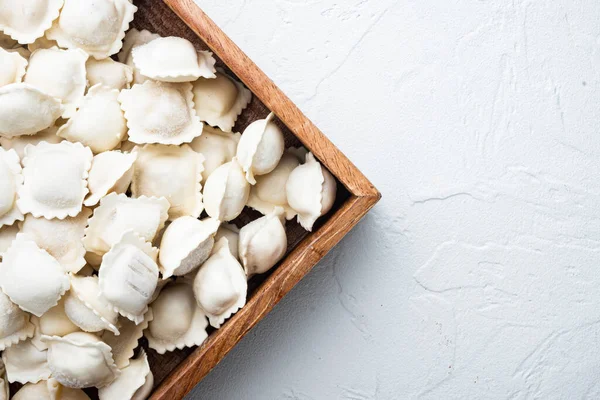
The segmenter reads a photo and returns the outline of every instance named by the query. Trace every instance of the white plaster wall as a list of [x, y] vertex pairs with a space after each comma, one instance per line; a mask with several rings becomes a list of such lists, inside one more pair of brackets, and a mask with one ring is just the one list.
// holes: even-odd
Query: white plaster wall
[[189, 396], [195, 399], [533, 399], [600, 398], [600, 3], [596, 0], [214, 0], [197, 0], [205, 10], [379, 188], [384, 199], [363, 222], [296, 287]]

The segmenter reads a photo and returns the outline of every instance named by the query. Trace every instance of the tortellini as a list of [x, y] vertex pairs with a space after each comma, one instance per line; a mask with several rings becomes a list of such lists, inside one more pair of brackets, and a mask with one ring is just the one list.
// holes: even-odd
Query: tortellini
[[178, 145], [191, 142], [195, 137], [202, 135], [203, 125], [196, 113], [193, 103], [192, 85], [188, 83], [172, 83], [152, 81], [147, 81], [140, 85], [135, 85], [130, 89], [122, 90], [119, 96], [119, 100], [123, 109], [129, 130], [129, 140], [138, 144], [152, 143]]
[[311, 231], [316, 220], [321, 216], [327, 213], [332, 207], [335, 200], [337, 188], [335, 179], [328, 170], [321, 166], [312, 153], [307, 153], [305, 164], [296, 167], [291, 173], [286, 184], [286, 194], [289, 205], [294, 211], [298, 213], [298, 221], [306, 230]]
[[243, 133], [237, 148], [237, 157], [242, 168], [246, 174], [247, 179], [253, 186], [256, 182], [255, 175], [263, 175], [268, 173], [275, 169], [279, 162], [283, 154], [285, 146], [283, 133], [272, 120], [275, 114], [271, 113], [266, 119], [256, 121], [249, 125]]
[[200, 77], [209, 78], [215, 78], [215, 60], [210, 52], [204, 51], [197, 52], [192, 43], [185, 39], [177, 37], [166, 37], [162, 38], [157, 38], [145, 44], [140, 45], [132, 49], [132, 56], [134, 65], [141, 75], [154, 80], [166, 82], [188, 82], [196, 80]]
[[36, 39], [42, 37], [45, 31], [51, 27], [52, 23], [59, 15], [59, 11], [63, 5], [63, 0], [19, 0], [18, 3], [13, 0], [0, 0], [0, 30], [10, 36], [21, 44], [33, 43]]
[[220, 221], [210, 218], [201, 221], [193, 217], [183, 216], [173, 221], [166, 229], [162, 237], [159, 256], [161, 272], [164, 280], [172, 275], [181, 276], [186, 275], [201, 265], [208, 259], [214, 244], [214, 237], [220, 225]]
[[24, 216], [17, 206], [18, 193], [23, 183], [22, 169], [20, 163], [17, 153], [13, 150], [5, 150], [0, 147], [0, 227], [4, 225], [11, 225], [18, 220], [23, 220]]
[[231, 221], [240, 215], [247, 202], [250, 190], [250, 186], [241, 167], [236, 158], [231, 161], [219, 167], [210, 175], [205, 184], [204, 193], [204, 204], [208, 215], [221, 221]]
[[163, 289], [158, 297], [152, 304], [154, 319], [150, 322], [145, 334], [150, 348], [154, 349], [159, 354], [201, 344], [207, 337], [206, 328], [208, 324], [205, 314], [196, 303], [192, 286], [188, 281], [182, 280], [168, 285]]
[[56, 48], [49, 49], [40, 49], [35, 51], [31, 54], [24, 82], [39, 89], [43, 92], [62, 101], [63, 107], [62, 118], [69, 118], [75, 113], [76, 109], [82, 101], [87, 83], [85, 66], [88, 56], [85, 52], [77, 49], [69, 50], [63, 50]]
[[125, 137], [127, 130], [127, 123], [118, 101], [119, 91], [99, 84], [89, 89], [89, 90], [76, 113], [58, 130], [57, 135], [73, 142], [79, 142], [88, 147], [95, 153], [111, 150], [117, 147]]
[[135, 164], [131, 188], [133, 197], [147, 196], [164, 197], [170, 202], [169, 219], [172, 220], [182, 216], [188, 216], [199, 217], [204, 208], [202, 198], [201, 185], [204, 157], [191, 149], [189, 145], [176, 146], [147, 145], [138, 151], [138, 157]]
[[238, 117], [251, 101], [252, 93], [239, 82], [222, 72], [218, 72], [215, 79], [209, 79], [201, 78], [194, 82], [193, 86], [194, 100], [194, 106], [201, 121], [205, 122], [209, 125], [217, 127], [226, 132], [231, 132]]
[[18, 234], [11, 246], [4, 255], [0, 272], [0, 286], [6, 295], [23, 310], [39, 317], [56, 305], [61, 297], [69, 288], [69, 280], [63, 267], [51, 256], [44, 250], [40, 249], [33, 239], [24, 234]]
[[0, 86], [4, 86], [13, 83], [17, 83], [22, 81], [28, 61], [17, 52], [10, 52], [0, 48]]
[[88, 192], [87, 185], [87, 179], [93, 156], [89, 148], [83, 146], [79, 143], [72, 143], [64, 141], [58, 144], [50, 144], [44, 141], [35, 146], [26, 147], [23, 162], [23, 169], [24, 183], [19, 192], [17, 203], [21, 211], [25, 213], [31, 213], [34, 217], [55, 218], [63, 219], [68, 216], [75, 217], [81, 212], [84, 198]]
[[47, 38], [56, 41], [60, 47], [69, 49], [78, 48], [97, 59], [104, 59], [118, 52], [122, 46], [122, 41], [137, 8], [129, 0], [98, 0], [92, 1], [70, 0], [64, 0], [64, 5], [58, 18], [46, 34]]
[[94, 334], [82, 332], [74, 332], [63, 337], [53, 336], [42, 336], [42, 340], [48, 345], [47, 361], [53, 377], [61, 384], [71, 388], [85, 388], [94, 386], [100, 388], [108, 385], [120, 374], [114, 363], [110, 346], [103, 342]]
[[225, 320], [246, 304], [247, 285], [246, 274], [238, 261], [230, 252], [227, 238], [222, 238], [215, 246], [213, 254], [200, 268], [194, 279], [193, 289], [198, 306], [202, 309], [208, 318], [211, 326], [218, 328], [223, 324]]
[[287, 237], [283, 220], [283, 209], [277, 208], [270, 214], [260, 218], [246, 225], [240, 229], [239, 236], [239, 256], [249, 279], [256, 274], [261, 274], [266, 272], [273, 267], [285, 255], [287, 248]]
[[15, 83], [0, 87], [0, 136], [8, 138], [24, 135], [32, 135], [45, 129], [50, 127], [63, 114], [63, 108], [60, 100], [53, 97], [41, 91], [30, 85], [23, 83]]

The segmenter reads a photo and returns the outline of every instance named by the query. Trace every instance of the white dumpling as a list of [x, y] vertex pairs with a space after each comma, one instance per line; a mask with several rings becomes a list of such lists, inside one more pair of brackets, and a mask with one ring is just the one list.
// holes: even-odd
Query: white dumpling
[[117, 62], [110, 58], [99, 60], [93, 58], [89, 58], [86, 64], [88, 84], [91, 87], [100, 84], [114, 89], [121, 90], [129, 87], [133, 79], [133, 68], [123, 63]]
[[24, 135], [32, 135], [45, 129], [53, 125], [56, 120], [62, 115], [62, 108], [61, 101], [41, 91], [30, 85], [23, 83], [15, 83], [0, 87], [0, 135], [9, 138]]
[[30, 56], [26, 74], [24, 80], [25, 83], [37, 88], [43, 92], [62, 101], [63, 107], [62, 118], [69, 118], [73, 115], [83, 98], [87, 82], [86, 75], [86, 62], [89, 56], [84, 52], [78, 49], [70, 50], [64, 50], [56, 48], [49, 49], [40, 49], [33, 52]]
[[11, 225], [16, 221], [23, 221], [23, 214], [17, 206], [18, 193], [23, 184], [23, 176], [19, 158], [17, 154], [14, 150], [6, 150], [0, 147], [0, 227], [7, 225]]
[[60, 143], [63, 139], [59, 137], [56, 133], [59, 127], [55, 126], [51, 126], [33, 135], [27, 135], [17, 136], [10, 138], [4, 137], [0, 137], [0, 146], [7, 150], [14, 149], [22, 161], [25, 155], [25, 149], [27, 145], [31, 145], [35, 146], [43, 141], [53, 144]]
[[134, 351], [138, 346], [138, 340], [143, 337], [143, 332], [148, 326], [149, 322], [153, 320], [153, 312], [150, 307], [144, 316], [144, 319], [139, 325], [122, 316], [119, 320], [119, 335], [109, 331], [105, 331], [102, 335], [101, 339], [111, 347], [115, 363], [120, 370], [130, 365], [130, 359], [134, 356]]
[[214, 240], [217, 242], [223, 237], [227, 239], [231, 254], [237, 259], [239, 260], [238, 246], [239, 240], [239, 228], [232, 224], [221, 224], [215, 236]]
[[14, 52], [10, 52], [0, 48], [0, 86], [4, 86], [13, 83], [21, 82], [25, 72], [28, 61], [18, 53]]
[[209, 79], [201, 78], [193, 83], [194, 103], [195, 108], [200, 120], [207, 123], [208, 125], [215, 126], [226, 132], [231, 132], [238, 117], [251, 101], [252, 95], [250, 91], [241, 83], [222, 72], [218, 72], [215, 79]]
[[193, 44], [189, 41], [183, 38], [177, 37], [165, 37], [155, 39], [145, 44], [134, 47], [131, 52], [135, 68], [144, 76], [158, 81], [169, 82], [188, 82], [196, 80], [200, 77], [209, 78], [215, 78], [215, 64], [216, 60], [212, 57], [212, 52], [204, 51], [197, 52]]
[[53, 336], [42, 336], [42, 340], [48, 344], [48, 365], [54, 378], [62, 385], [73, 388], [85, 388], [94, 386], [100, 388], [110, 384], [118, 376], [119, 372], [113, 360], [110, 347], [93, 334], [82, 332], [74, 332], [63, 337]]
[[5, 365], [9, 382], [32, 383], [36, 383], [41, 380], [45, 380], [49, 378], [51, 374], [47, 361], [47, 354], [46, 350], [40, 350], [34, 346], [30, 339], [18, 343], [4, 350], [2, 354], [2, 359]]
[[164, 197], [170, 202], [169, 216], [170, 220], [183, 216], [199, 217], [204, 208], [202, 201], [202, 186], [201, 184], [204, 158], [201, 154], [194, 152], [189, 145], [178, 146], [147, 145], [138, 150], [138, 157], [135, 164], [131, 190], [133, 197], [147, 196]]
[[312, 153], [307, 153], [305, 164], [299, 166], [294, 169], [290, 175], [286, 184], [286, 194], [289, 206], [298, 213], [298, 221], [306, 230], [311, 231], [316, 220], [330, 210], [334, 203], [337, 189], [336, 181], [329, 171], [321, 166]]
[[197, 305], [194, 296], [192, 285], [184, 279], [168, 285], [161, 291], [159, 296], [152, 304], [154, 319], [149, 324], [148, 328], [145, 332], [149, 347], [155, 350], [158, 354], [199, 345], [207, 338], [206, 328], [208, 324], [205, 314]]
[[274, 115], [272, 112], [266, 119], [256, 121], [249, 125], [243, 133], [238, 146], [236, 155], [246, 175], [247, 180], [254, 185], [256, 182], [255, 175], [263, 175], [268, 173], [275, 169], [279, 162], [283, 154], [285, 148], [284, 137], [280, 128], [272, 121]]
[[109, 385], [102, 388], [98, 391], [99, 400], [115, 400], [119, 399], [138, 400], [144, 400], [150, 395], [154, 381], [153, 375], [151, 371], [147, 356], [143, 348], [137, 358], [132, 360], [128, 366], [122, 369], [120, 375]]
[[0, 227], [0, 261], [4, 254], [9, 248], [16, 237], [20, 230], [17, 222], [14, 224], [9, 226], [7, 225]]
[[24, 183], [19, 192], [18, 206], [23, 213], [31, 213], [34, 217], [55, 218], [63, 219], [68, 216], [75, 217], [81, 212], [84, 198], [88, 192], [87, 185], [88, 172], [91, 166], [93, 155], [90, 149], [79, 144], [65, 141], [58, 144], [50, 144], [46, 142], [42, 142], [35, 146], [27, 146], [25, 150], [25, 156], [22, 162], [24, 167], [23, 169]]
[[[125, 232], [132, 230], [146, 241], [151, 242], [163, 227], [168, 217], [169, 202], [165, 198], [147, 197], [130, 198], [123, 194], [111, 193], [102, 199], [99, 206], [94, 211], [93, 217], [89, 219], [89, 225], [85, 232], [83, 243], [87, 250], [101, 256], [108, 252], [113, 245], [117, 243]], [[101, 260], [92, 261], [92, 265], [99, 265]]]
[[83, 277], [75, 275], [71, 275], [71, 289], [65, 297], [64, 309], [67, 316], [72, 322], [82, 330], [86, 332], [99, 332], [104, 330], [108, 330], [115, 333], [119, 332], [117, 325], [118, 314], [101, 294], [99, 286], [99, 278], [96, 276]]
[[203, 155], [205, 159], [204, 164], [204, 170], [202, 173], [203, 180], [205, 182], [215, 169], [224, 164], [231, 161], [235, 155], [238, 143], [241, 137], [241, 133], [228, 133], [224, 132], [219, 129], [205, 126], [202, 135], [194, 139], [190, 144], [193, 150]]
[[59, 47], [57, 43], [53, 40], [49, 40], [44, 36], [41, 37], [36, 39], [34, 42], [27, 45], [27, 49], [31, 52], [33, 52], [39, 49], [49, 49], [54, 47], [58, 48]]
[[82, 389], [74, 389], [62, 386], [54, 379], [52, 378], [46, 381], [41, 381], [36, 384], [29, 383], [23, 386], [14, 396], [12, 400], [91, 400]]
[[160, 37], [160, 35], [144, 30], [140, 31], [132, 27], [127, 33], [125, 37], [122, 49], [118, 55], [118, 61], [125, 64], [133, 69], [133, 83], [140, 84], [145, 82], [148, 78], [142, 75], [138, 69], [134, 66], [132, 51], [134, 47], [140, 46]]
[[104, 59], [118, 52], [122, 46], [122, 41], [137, 8], [129, 0], [97, 0], [93, 1], [65, 0], [59, 17], [45, 35], [48, 39], [57, 41], [60, 47], [71, 49], [79, 48], [97, 59]]
[[0, 351], [2, 351], [9, 347], [34, 335], [34, 326], [30, 321], [30, 315], [23, 311], [15, 304], [2, 292], [0, 292]]
[[248, 286], [246, 276], [242, 267], [238, 261], [230, 252], [227, 238], [222, 238], [215, 246], [213, 253], [210, 257], [200, 268], [194, 279], [193, 289], [197, 303], [209, 319], [210, 325], [219, 329], [223, 322], [245, 305]]
[[89, 216], [93, 213], [90, 209], [85, 208], [75, 217], [68, 217], [62, 220], [56, 219], [49, 220], [44, 218], [37, 218], [29, 214], [26, 216], [21, 228], [21, 232], [29, 235], [36, 243], [40, 248], [46, 251], [57, 260], [66, 271], [76, 273], [84, 267], [86, 263], [84, 256], [86, 251], [81, 241], [84, 236], [84, 232], [87, 225]]
[[58, 336], [63, 336], [75, 332], [80, 331], [79, 327], [72, 323], [65, 312], [65, 295], [60, 300], [58, 304], [49, 310], [40, 317], [32, 316], [31, 321], [35, 327], [35, 333], [31, 340], [34, 346], [40, 350], [47, 350], [47, 345], [41, 341], [41, 335]]
[[221, 221], [231, 221], [240, 215], [248, 199], [250, 190], [250, 185], [246, 179], [242, 169], [236, 158], [231, 161], [219, 167], [210, 175], [205, 184], [204, 193], [204, 203], [206, 211], [208, 215]]
[[33, 239], [24, 234], [18, 234], [11, 246], [4, 255], [2, 265], [0, 269], [0, 286], [5, 294], [22, 309], [39, 317], [57, 304], [62, 295], [69, 289], [69, 279], [64, 270], [58, 262], [44, 250], [40, 249]]
[[108, 151], [96, 155], [93, 160], [88, 179], [88, 188], [90, 192], [84, 201], [84, 205], [89, 206], [94, 206], [104, 197], [110, 193], [125, 193], [129, 187], [133, 176], [133, 170], [134, 164], [137, 158], [137, 152], [127, 153], [122, 153], [119, 151]]
[[118, 101], [119, 91], [99, 84], [89, 89], [89, 90], [76, 113], [58, 130], [57, 135], [73, 142], [80, 142], [91, 149], [96, 154], [116, 148], [125, 137], [127, 130], [127, 123]]
[[171, 83], [152, 81], [147, 81], [142, 84], [136, 84], [132, 88], [121, 91], [119, 99], [127, 121], [129, 140], [137, 144], [153, 143], [177, 145], [190, 142], [202, 134], [203, 125], [196, 114], [193, 103], [192, 87], [191, 83]]
[[187, 274], [197, 268], [208, 259], [214, 244], [214, 237], [220, 225], [220, 221], [210, 218], [201, 221], [193, 217], [183, 216], [173, 221], [166, 229], [162, 237], [159, 254], [160, 268], [163, 278], [166, 279], [173, 275], [178, 276], [182, 276]]
[[114, 310], [138, 324], [142, 322], [153, 294], [157, 286], [159, 271], [156, 263], [158, 252], [150, 243], [146, 242], [131, 230], [122, 235], [121, 240], [112, 247], [110, 251], [103, 256], [102, 262], [99, 272], [99, 278], [100, 292], [112, 306]]
[[18, 4], [13, 0], [0, 0], [0, 31], [3, 31], [21, 44], [33, 43], [37, 38], [42, 37], [47, 29], [51, 27], [52, 23], [59, 15], [59, 11], [63, 4], [63, 0], [18, 0]]
[[297, 214], [288, 204], [286, 192], [286, 184], [290, 174], [294, 169], [300, 165], [300, 161], [304, 159], [306, 152], [301, 149], [289, 149], [284, 152], [283, 156], [275, 169], [267, 174], [256, 177], [256, 183], [251, 190], [247, 205], [265, 215], [269, 214], [274, 211], [276, 207], [280, 207], [284, 209], [287, 220], [293, 219]]
[[254, 275], [264, 273], [271, 269], [278, 262], [282, 259], [286, 252], [287, 248], [287, 237], [283, 220], [283, 210], [278, 207], [275, 211], [268, 215], [251, 222], [240, 229], [239, 238], [239, 252], [240, 258], [249, 279]]

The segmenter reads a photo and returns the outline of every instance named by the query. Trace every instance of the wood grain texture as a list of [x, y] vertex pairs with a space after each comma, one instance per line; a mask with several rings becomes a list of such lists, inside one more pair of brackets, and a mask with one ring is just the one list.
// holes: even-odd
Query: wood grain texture
[[[219, 330], [209, 329], [209, 337], [200, 348], [189, 348], [160, 355], [148, 347], [146, 339], [140, 341], [142, 348], [146, 349], [155, 381], [155, 388], [151, 400], [173, 400], [182, 398], [267, 314], [316, 264], [322, 257], [338, 243], [379, 200], [380, 194], [364, 176], [302, 113], [265, 75], [191, 0], [134, 0], [139, 9], [131, 26], [138, 29], [146, 29], [164, 36], [177, 36], [187, 38], [199, 49], [214, 51], [218, 66], [243, 82], [254, 94], [252, 101], [237, 121], [234, 131], [242, 132], [251, 122], [266, 117], [271, 109], [277, 116], [276, 122], [283, 130], [287, 147], [305, 145], [327, 167], [338, 180], [338, 194], [332, 210], [325, 216], [318, 220], [312, 233], [307, 232], [294, 221], [287, 221], [288, 253], [278, 266], [268, 273], [254, 277], [249, 281], [248, 304], [223, 325]], [[262, 215], [257, 212], [246, 208], [240, 217], [233, 221], [239, 228]], [[97, 390], [86, 388], [86, 393], [93, 399], [97, 399]], [[18, 390], [20, 384], [11, 384], [11, 394]]]

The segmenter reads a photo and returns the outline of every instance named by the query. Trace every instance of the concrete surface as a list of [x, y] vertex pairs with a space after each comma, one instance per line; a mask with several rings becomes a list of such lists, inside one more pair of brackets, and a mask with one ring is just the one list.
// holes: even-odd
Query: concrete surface
[[198, 0], [203, 8], [372, 180], [385, 196], [379, 206], [195, 389], [191, 399], [531, 399], [600, 398], [600, 130], [600, 3], [596, 0], [394, 0]]

